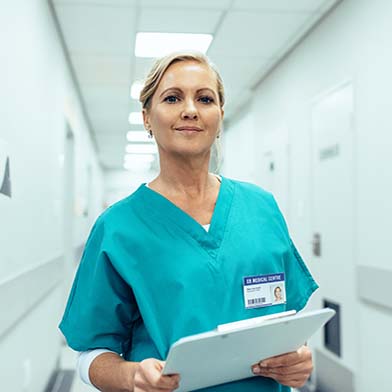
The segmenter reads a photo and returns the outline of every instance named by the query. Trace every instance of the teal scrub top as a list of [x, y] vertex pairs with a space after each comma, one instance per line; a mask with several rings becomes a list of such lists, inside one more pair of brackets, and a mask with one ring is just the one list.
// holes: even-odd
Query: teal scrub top
[[[79, 352], [97, 348], [106, 348], [122, 355], [126, 360], [137, 361], [152, 357], [164, 360], [172, 343], [183, 337], [211, 330], [222, 324], [288, 310], [301, 310], [317, 286], [290, 238], [283, 216], [271, 194], [254, 185], [222, 177], [220, 190], [208, 232], [190, 216], [163, 196], [143, 184], [134, 193], [110, 207], [98, 218], [89, 236], [73, 285], [60, 327], [70, 347]], [[245, 308], [243, 292], [243, 278], [251, 276], [285, 273], [286, 303], [249, 309]], [[291, 390], [270, 379], [259, 376], [204, 389], [202, 391], [226, 391], [285, 392]]]

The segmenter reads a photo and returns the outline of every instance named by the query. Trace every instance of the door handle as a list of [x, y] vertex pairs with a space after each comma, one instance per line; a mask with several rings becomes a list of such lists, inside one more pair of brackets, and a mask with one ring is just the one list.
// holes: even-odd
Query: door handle
[[320, 257], [321, 255], [321, 237], [320, 233], [314, 233], [313, 235], [313, 239], [311, 243], [312, 245], [312, 251], [314, 256], [316, 256]]

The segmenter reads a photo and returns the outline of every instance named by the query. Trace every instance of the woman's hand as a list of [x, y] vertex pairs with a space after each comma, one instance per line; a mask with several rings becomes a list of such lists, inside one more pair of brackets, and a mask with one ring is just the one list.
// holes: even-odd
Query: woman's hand
[[252, 370], [254, 374], [271, 378], [284, 385], [295, 388], [298, 388], [303, 386], [310, 375], [313, 369], [312, 355], [310, 350], [307, 346], [303, 346], [295, 352], [293, 352], [266, 359], [252, 366]]
[[165, 362], [156, 359], [150, 358], [139, 363], [136, 371], [134, 375], [134, 392], [138, 392], [173, 391], [179, 387], [179, 375], [162, 375], [161, 373]]

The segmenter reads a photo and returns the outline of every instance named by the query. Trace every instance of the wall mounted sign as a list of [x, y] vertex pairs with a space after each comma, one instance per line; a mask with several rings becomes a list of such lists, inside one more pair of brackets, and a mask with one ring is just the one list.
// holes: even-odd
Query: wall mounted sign
[[7, 142], [0, 140], [0, 194], [11, 198], [11, 188], [10, 167], [10, 160]]

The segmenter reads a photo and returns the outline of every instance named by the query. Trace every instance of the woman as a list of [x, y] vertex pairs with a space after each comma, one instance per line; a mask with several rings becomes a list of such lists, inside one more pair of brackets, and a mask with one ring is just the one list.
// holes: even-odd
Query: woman
[[[146, 130], [156, 139], [160, 160], [160, 174], [152, 182], [140, 186], [136, 192], [111, 207], [101, 215], [93, 227], [80, 264], [60, 328], [73, 349], [84, 352], [88, 370], [86, 378], [102, 391], [171, 391], [179, 387], [180, 375], [162, 376], [161, 370], [171, 344], [181, 337], [213, 329], [220, 324], [292, 309], [301, 310], [317, 287], [290, 239], [284, 220], [272, 196], [256, 186], [219, 177], [208, 172], [211, 148], [220, 131], [223, 117], [224, 93], [220, 76], [204, 55], [193, 53], [167, 55], [153, 66], [140, 97]], [[304, 384], [312, 369], [311, 353], [306, 346], [296, 352], [265, 360], [258, 364], [249, 364], [256, 377], [205, 389], [205, 391], [286, 391]], [[287, 302], [274, 305], [270, 286], [265, 297], [257, 297], [249, 287], [272, 274], [285, 285]]]
[[277, 302], [283, 301], [282, 292], [282, 288], [281, 290], [280, 286], [276, 286], [278, 287], [275, 287], [274, 292], [274, 301]]

